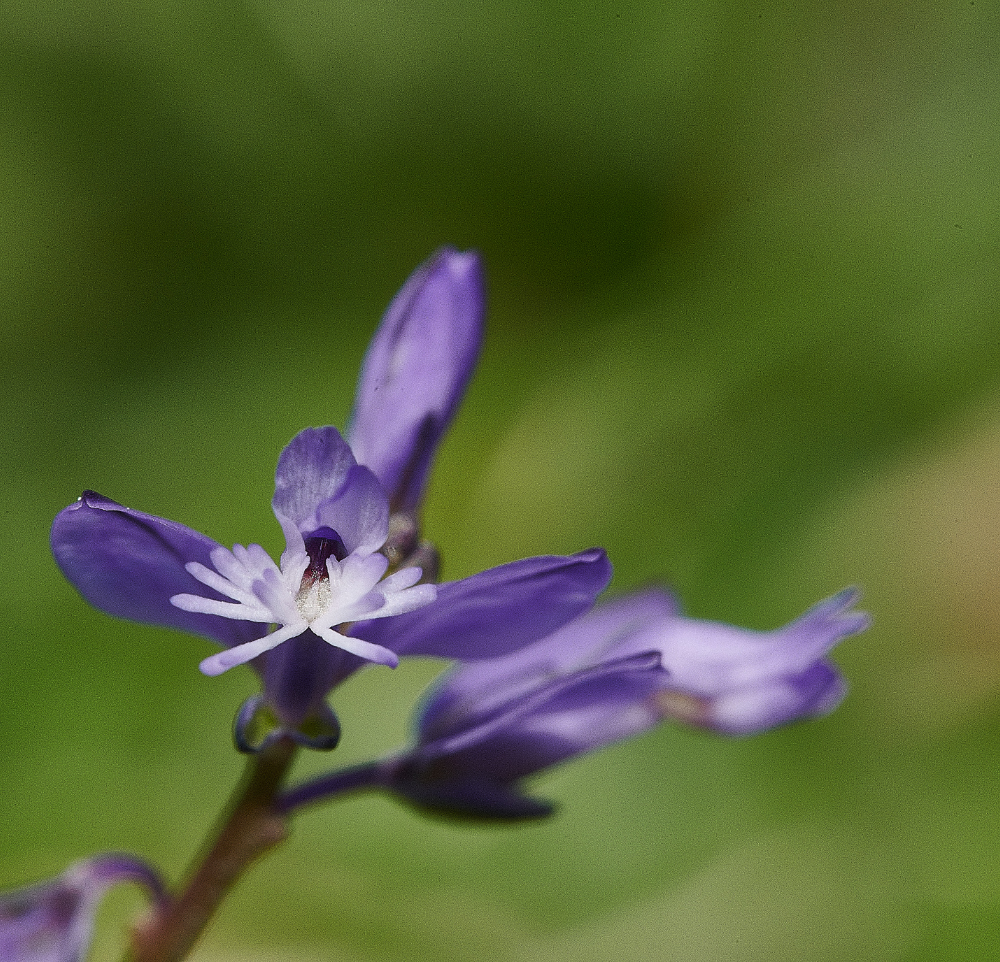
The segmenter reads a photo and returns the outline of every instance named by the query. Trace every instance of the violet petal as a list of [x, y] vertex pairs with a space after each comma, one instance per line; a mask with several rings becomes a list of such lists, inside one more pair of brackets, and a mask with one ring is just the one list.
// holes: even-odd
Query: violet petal
[[297, 434], [281, 453], [276, 471], [274, 496], [272, 506], [288, 536], [287, 522], [291, 522], [305, 538], [321, 528], [330, 528], [338, 534], [350, 554], [358, 550], [368, 554], [382, 546], [388, 534], [388, 504], [378, 481], [368, 469], [358, 467], [350, 448], [334, 427], [305, 429]]
[[51, 530], [51, 544], [55, 559], [64, 575], [91, 605], [114, 616], [197, 634], [231, 648], [260, 636], [262, 626], [201, 613], [187, 612], [171, 604], [170, 597], [190, 592], [222, 600], [228, 600], [192, 577], [184, 568], [189, 561], [211, 566], [210, 552], [220, 547], [215, 541], [181, 524], [128, 508], [89, 490], [76, 502], [58, 513]]
[[388, 648], [400, 655], [421, 655], [471, 660], [504, 656], [547, 635], [588, 609], [611, 578], [611, 565], [602, 549], [591, 549], [572, 556], [543, 556], [505, 564], [458, 581], [439, 584], [437, 600], [425, 607], [395, 617], [355, 624], [350, 633]]
[[373, 470], [387, 491], [394, 511], [415, 511], [421, 500], [435, 450], [451, 421], [467, 385], [481, 349], [485, 308], [485, 287], [481, 260], [475, 252], [462, 253], [445, 247], [414, 272], [391, 303], [364, 359], [348, 438], [358, 461]]
[[421, 730], [429, 734], [448, 727], [459, 713], [468, 725], [473, 717], [488, 716], [496, 707], [537, 688], [541, 680], [561, 678], [576, 670], [591, 667], [605, 661], [657, 649], [657, 638], [654, 633], [676, 610], [675, 601], [664, 591], [654, 588], [601, 603], [585, 615], [573, 620], [549, 636], [504, 657], [466, 662], [449, 673], [427, 701], [421, 715]]

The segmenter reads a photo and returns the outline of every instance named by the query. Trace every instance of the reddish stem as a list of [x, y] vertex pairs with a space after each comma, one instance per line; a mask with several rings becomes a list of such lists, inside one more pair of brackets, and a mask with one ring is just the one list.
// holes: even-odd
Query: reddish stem
[[276, 808], [276, 798], [298, 747], [289, 739], [279, 739], [250, 759], [243, 783], [234, 796], [231, 806], [205, 856], [196, 862], [186, 882], [176, 896], [155, 907], [134, 927], [129, 962], [181, 962], [193, 948], [226, 895], [251, 864], [288, 836], [287, 816]]

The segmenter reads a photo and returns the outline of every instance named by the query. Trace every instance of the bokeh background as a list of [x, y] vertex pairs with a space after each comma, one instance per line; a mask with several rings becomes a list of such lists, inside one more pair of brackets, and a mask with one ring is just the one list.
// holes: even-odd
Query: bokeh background
[[[534, 787], [563, 806], [554, 820], [517, 828], [478, 829], [425, 819], [384, 799], [358, 799], [303, 815], [289, 844], [251, 872], [195, 953], [200, 962], [552, 960], [977, 960], [1000, 957], [1000, 414], [998, 6], [984, 1], [610, 0], [595, 3], [416, 0], [6, 0], [1, 26], [0, 207], [2, 572], [0, 882], [10, 885], [50, 874], [96, 849], [135, 849], [178, 877], [241, 771], [228, 734], [233, 711], [254, 686], [245, 669], [208, 681], [197, 672], [205, 641], [111, 620], [87, 608], [57, 574], [46, 544], [51, 517], [86, 487], [232, 542], [282, 546], [269, 504], [278, 451], [304, 425], [345, 424], [364, 347], [389, 299], [411, 270], [443, 242], [482, 250], [490, 270], [491, 312], [484, 360], [437, 465], [425, 519], [453, 578], [528, 554], [606, 546], [616, 565], [615, 592], [658, 579], [674, 587], [691, 615], [772, 629], [847, 584], [860, 584], [876, 625], [836, 653], [853, 691], [833, 717], [740, 742], [671, 727], [548, 774]], [[301, 770], [362, 759], [403, 741], [409, 707], [440, 666], [427, 662], [365, 673], [335, 695], [347, 734], [335, 758], [308, 758]], [[94, 959], [114, 958], [137, 895], [116, 892], [103, 913]]]

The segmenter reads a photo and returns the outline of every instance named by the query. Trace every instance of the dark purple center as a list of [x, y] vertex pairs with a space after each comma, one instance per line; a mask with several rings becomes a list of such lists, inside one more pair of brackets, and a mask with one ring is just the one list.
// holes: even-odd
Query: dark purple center
[[332, 557], [339, 561], [343, 560], [349, 554], [342, 540], [336, 532], [328, 528], [320, 528], [304, 539], [304, 544], [309, 560], [309, 566], [304, 573], [301, 587], [305, 588], [324, 580], [328, 577], [327, 566], [328, 559]]

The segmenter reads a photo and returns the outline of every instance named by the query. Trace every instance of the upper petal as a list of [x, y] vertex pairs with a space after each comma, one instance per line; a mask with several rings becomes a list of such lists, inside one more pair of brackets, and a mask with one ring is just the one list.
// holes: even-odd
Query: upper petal
[[338, 533], [348, 552], [372, 553], [385, 542], [388, 532], [388, 502], [381, 486], [371, 471], [358, 465], [350, 448], [334, 427], [308, 428], [297, 434], [281, 453], [276, 472], [273, 510], [285, 527], [289, 521], [305, 537], [325, 526]]
[[602, 549], [591, 549], [572, 556], [542, 556], [506, 564], [459, 581], [440, 584], [436, 601], [415, 611], [382, 620], [359, 623], [349, 633], [381, 645], [401, 655], [424, 655], [471, 660], [504, 656], [547, 635], [588, 609], [611, 578], [611, 565]]
[[194, 578], [184, 567], [189, 561], [211, 566], [211, 552], [220, 547], [215, 541], [181, 524], [130, 509], [89, 490], [76, 502], [57, 514], [51, 530], [51, 544], [55, 559], [65, 576], [89, 603], [113, 616], [176, 629], [208, 637], [228, 647], [246, 642], [260, 634], [261, 626], [205, 614], [183, 611], [170, 603], [172, 595], [191, 593], [227, 600]]
[[444, 247], [413, 274], [391, 303], [367, 353], [362, 369], [348, 438], [359, 462], [374, 470], [388, 494], [394, 510], [414, 510], [420, 503], [435, 450], [450, 422], [470, 378], [481, 348], [486, 298], [482, 264], [478, 254]]

